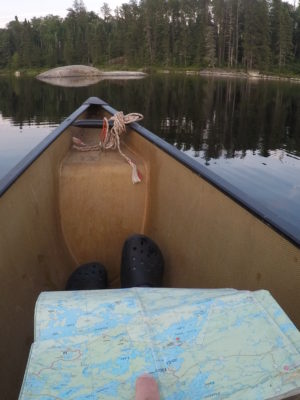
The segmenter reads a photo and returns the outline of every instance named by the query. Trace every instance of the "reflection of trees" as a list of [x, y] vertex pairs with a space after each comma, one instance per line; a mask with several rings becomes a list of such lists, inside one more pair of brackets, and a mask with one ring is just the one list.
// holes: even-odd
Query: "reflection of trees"
[[[296, 85], [291, 88], [291, 84], [241, 80], [200, 79], [193, 77], [181, 77], [174, 80], [170, 78], [172, 84], [161, 83], [162, 87], [167, 88], [165, 98], [168, 98], [168, 106], [164, 107], [163, 103], [159, 103], [158, 113], [162, 114], [160, 135], [183, 150], [193, 149], [196, 157], [202, 153], [206, 161], [221, 157], [245, 157], [247, 151], [257, 152], [264, 157], [269, 156], [271, 150], [283, 148], [292, 153], [300, 154], [300, 117], [298, 112], [300, 105], [300, 92]], [[155, 132], [159, 132], [158, 126]], [[175, 86], [175, 91], [171, 85]]]
[[298, 85], [233, 79], [207, 79], [194, 76], [170, 75], [163, 76], [157, 75], [142, 80], [115, 82], [103, 81], [93, 86], [82, 88], [67, 88], [51, 86], [32, 79], [0, 78], [0, 111], [4, 117], [9, 117], [18, 125], [32, 123], [37, 124], [46, 122], [57, 123], [70, 114], [90, 96], [97, 96], [104, 99], [114, 107], [127, 113], [134, 111], [143, 113], [145, 117], [143, 124], [148, 128], [181, 150], [192, 150], [195, 156], [205, 157], [206, 162], [221, 157], [244, 157], [248, 149], [267, 157], [270, 150], [281, 148], [295, 155], [300, 155], [300, 90]]

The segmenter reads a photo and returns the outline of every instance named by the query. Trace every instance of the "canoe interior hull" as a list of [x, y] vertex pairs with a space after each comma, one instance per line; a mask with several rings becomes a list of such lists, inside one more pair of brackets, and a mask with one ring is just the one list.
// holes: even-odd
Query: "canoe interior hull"
[[[131, 168], [116, 151], [81, 153], [71, 149], [72, 136], [80, 137], [89, 143], [97, 143], [99, 132], [95, 129], [70, 126], [47, 148], [5, 192], [0, 198], [0, 212], [1, 228], [0, 245], [2, 302], [0, 308], [2, 325], [1, 334], [1, 359], [6, 360], [1, 375], [2, 394], [4, 399], [17, 398], [33, 336], [34, 305], [39, 292], [49, 290], [63, 290], [68, 276], [81, 262], [100, 261], [107, 267], [110, 287], [120, 287], [119, 271], [123, 241], [132, 233], [144, 233], [157, 242], [164, 256], [166, 266], [164, 280], [164, 286], [211, 288], [229, 287], [253, 290], [262, 288], [269, 290], [296, 325], [300, 327], [300, 249], [190, 169], [132, 129], [127, 132], [122, 144], [123, 151], [135, 160], [143, 178], [143, 182], [133, 186], [131, 179]], [[91, 114], [82, 114], [80, 118], [100, 118], [107, 113], [99, 108]]]

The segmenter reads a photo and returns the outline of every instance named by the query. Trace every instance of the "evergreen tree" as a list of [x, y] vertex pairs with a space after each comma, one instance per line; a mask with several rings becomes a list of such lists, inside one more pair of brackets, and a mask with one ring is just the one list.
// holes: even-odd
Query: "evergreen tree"
[[279, 0], [272, 0], [271, 11], [271, 40], [273, 60], [280, 68], [285, 66], [290, 59], [292, 55], [293, 43], [293, 28], [292, 11], [290, 5]]
[[10, 64], [11, 54], [9, 36], [9, 31], [6, 29], [0, 29], [0, 68], [5, 68]]
[[266, 68], [269, 62], [269, 24], [268, 5], [266, 0], [244, 0], [243, 8], [244, 14], [243, 51], [243, 58], [244, 64], [248, 69], [257, 68]]
[[10, 60], [10, 65], [13, 69], [17, 69], [21, 67], [20, 56], [22, 49], [21, 51], [22, 44], [21, 46], [22, 38], [22, 25], [19, 21], [17, 17], [15, 17], [15, 20], [10, 22], [8, 25], [9, 38], [10, 50], [11, 57]]
[[294, 57], [296, 62], [299, 62], [300, 56], [300, 7], [298, 2], [298, 7], [294, 10], [293, 15], [294, 27], [293, 38], [294, 52]]
[[265, 69], [273, 65], [282, 68], [291, 67], [300, 69], [300, 51], [300, 6], [295, 9], [289, 4], [279, 0], [129, 0], [112, 12], [108, 3], [103, 3], [99, 16], [94, 12], [88, 12], [82, 0], [74, 0], [65, 19], [51, 15], [44, 18], [34, 18], [30, 21], [19, 22], [18, 18], [8, 24], [6, 28], [0, 30], [0, 68], [8, 68], [52, 67], [69, 64], [81, 64], [99, 65], [109, 63], [126, 63], [130, 65], [141, 66], [153, 65], [187, 67], [239, 67]]
[[[175, 61], [173, 58], [175, 46], [177, 49], [178, 28], [177, 24], [178, 18], [178, 6], [179, 0], [171, 0], [167, 2], [164, 0], [141, 0], [140, 4], [141, 12], [141, 18], [143, 29], [140, 33], [144, 43], [144, 64], [148, 64], [153, 65], [163, 61], [162, 58], [168, 57], [172, 65]], [[174, 22], [174, 29], [172, 29], [169, 20]], [[166, 39], [169, 34], [169, 44]], [[165, 57], [162, 53], [166, 53]]]
[[219, 66], [225, 65], [225, 49], [226, 27], [226, 8], [227, 2], [224, 0], [212, 0], [213, 13], [214, 19], [215, 32], [216, 40], [217, 62]]

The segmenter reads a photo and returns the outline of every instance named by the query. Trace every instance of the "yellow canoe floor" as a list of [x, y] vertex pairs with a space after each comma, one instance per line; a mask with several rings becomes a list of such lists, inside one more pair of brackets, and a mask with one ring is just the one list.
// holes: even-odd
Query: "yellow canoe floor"
[[[160, 247], [165, 259], [164, 285], [170, 287], [205, 288], [268, 289], [296, 325], [300, 327], [300, 249], [190, 169], [130, 128], [121, 144], [123, 151], [135, 161], [143, 176], [143, 182], [132, 185], [130, 167], [118, 153], [113, 151], [81, 153], [71, 148], [73, 134], [89, 143], [97, 143], [99, 133], [98, 129], [86, 129], [70, 126], [39, 156], [0, 198], [0, 212], [1, 228], [0, 245], [2, 302], [0, 308], [1, 321], [5, 321], [1, 330], [1, 360], [8, 360], [1, 376], [1, 386], [4, 399], [15, 398], [19, 390], [33, 334], [33, 319], [34, 305], [40, 291], [62, 290], [71, 272], [81, 263], [98, 260], [107, 267], [110, 287], [115, 288], [121, 284], [119, 275], [122, 245], [127, 237], [134, 233], [143, 233], [151, 237]], [[93, 106], [87, 113], [82, 114], [79, 118], [101, 118], [109, 113]]]

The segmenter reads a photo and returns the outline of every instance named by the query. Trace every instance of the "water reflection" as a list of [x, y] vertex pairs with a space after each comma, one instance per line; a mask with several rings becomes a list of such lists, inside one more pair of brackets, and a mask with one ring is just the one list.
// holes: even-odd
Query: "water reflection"
[[36, 77], [40, 81], [51, 85], [65, 87], [73, 88], [84, 87], [94, 85], [99, 82], [105, 80], [113, 80], [117, 81], [139, 79], [144, 79], [145, 76], [134, 75], [130, 75], [126, 76], [122, 79], [121, 77], [121, 73], [118, 75], [93, 76], [81, 77], [56, 77], [58, 78]]
[[171, 143], [175, 143], [178, 148], [185, 151], [193, 149], [195, 157], [202, 156], [208, 163], [210, 159], [227, 158], [244, 158], [248, 150], [255, 151], [267, 158], [270, 154], [270, 150], [284, 149], [293, 154], [299, 155], [300, 143], [299, 129], [300, 125], [300, 117], [297, 111], [300, 106], [300, 87], [291, 85], [235, 80], [211, 80], [199, 83], [195, 88], [182, 87], [182, 94], [170, 99], [170, 103], [177, 106], [169, 108], [167, 104], [160, 104], [160, 108], [166, 111], [167, 116], [161, 119], [161, 135]]
[[39, 124], [37, 127], [34, 122], [28, 123], [22, 123], [19, 125], [13, 125], [11, 119], [2, 117], [0, 112], [0, 140], [1, 144], [0, 149], [0, 179], [6, 175], [17, 163], [21, 161], [24, 156], [31, 151], [34, 146], [35, 146], [52, 131], [55, 125], [47, 124]]
[[300, 87], [296, 84], [230, 79], [226, 80], [186, 76], [170, 76], [153, 76], [142, 80], [116, 81], [103, 81], [90, 87], [59, 87], [51, 86], [33, 79], [8, 79], [0, 78], [0, 111], [4, 117], [11, 118], [14, 124], [21, 125], [25, 123], [58, 123], [73, 111], [89, 96], [100, 96], [116, 108], [129, 112], [134, 111], [141, 112], [145, 115], [144, 125], [169, 142], [174, 144], [183, 151], [193, 149], [195, 157], [201, 156], [207, 161], [221, 157], [226, 158], [245, 157], [247, 150], [256, 151], [264, 157], [268, 157], [271, 150], [282, 149], [296, 156], [300, 156], [300, 137], [299, 133], [300, 123]]
[[88, 86], [93, 85], [101, 81], [101, 77], [100, 76], [97, 76], [93, 77], [71, 77], [49, 78], [39, 77], [38, 79], [43, 82], [52, 85], [56, 86], [69, 87], [84, 87]]
[[[146, 127], [208, 167], [288, 220], [295, 226], [300, 224], [300, 86], [296, 84], [254, 80], [209, 78], [178, 75], [158, 75], [139, 80], [113, 81], [102, 81], [92, 86], [73, 88], [51, 86], [33, 79], [8, 79], [0, 78], [0, 111], [3, 117], [11, 119], [13, 125], [21, 127], [32, 125], [40, 127], [44, 124], [56, 124], [72, 112], [89, 96], [97, 96], [104, 99], [116, 108], [125, 112], [141, 112], [145, 117], [143, 123]], [[8, 137], [12, 134], [6, 125], [6, 135], [1, 132], [2, 148], [5, 143], [4, 136]]]

